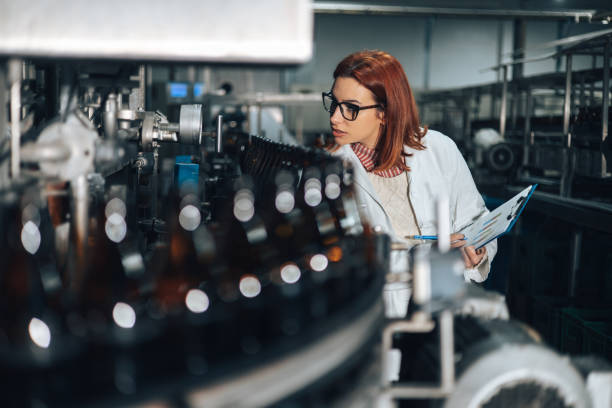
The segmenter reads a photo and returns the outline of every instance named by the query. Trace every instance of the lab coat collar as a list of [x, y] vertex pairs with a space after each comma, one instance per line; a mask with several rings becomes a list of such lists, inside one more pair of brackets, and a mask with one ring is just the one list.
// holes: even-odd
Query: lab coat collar
[[381, 203], [368, 176], [366, 171], [359, 159], [349, 145], [343, 145], [336, 154], [339, 154], [350, 162], [353, 168], [353, 182], [358, 185], [379, 205], [383, 208]]
[[[371, 181], [370, 180], [365, 169], [352, 149], [349, 145], [345, 145], [335, 152], [335, 155], [339, 155], [352, 164], [353, 170], [353, 181], [358, 185], [384, 210], [384, 208], [381, 203]], [[411, 170], [407, 172], [408, 180], [411, 189], [415, 186], [419, 192], [420, 190], [418, 187], [413, 185], [413, 180], [419, 180], [419, 176], [415, 176], [420, 172], [419, 157], [423, 155], [414, 154], [421, 151], [405, 146], [404, 147], [404, 151], [412, 156], [405, 157], [405, 163], [409, 166]], [[418, 203], [413, 203], [413, 207], [415, 207], [415, 214], [417, 211], [417, 207], [420, 214], [421, 209]]]

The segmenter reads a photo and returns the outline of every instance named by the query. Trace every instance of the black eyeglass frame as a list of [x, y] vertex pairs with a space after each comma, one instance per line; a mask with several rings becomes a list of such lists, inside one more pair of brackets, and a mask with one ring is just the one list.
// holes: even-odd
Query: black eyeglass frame
[[[377, 108], [384, 109], [384, 106], [380, 104], [377, 104], [365, 106], [360, 106], [352, 103], [346, 102], [338, 102], [336, 98], [333, 95], [331, 91], [327, 92], [322, 92], [322, 100], [324, 108], [331, 116], [334, 114], [337, 107], [340, 107], [340, 111], [343, 118], [349, 121], [355, 121], [357, 118], [360, 111], [370, 109]], [[354, 112], [351, 118], [346, 117], [343, 105], [344, 105], [353, 112]], [[331, 104], [328, 110], [325, 103], [325, 97], [329, 97], [331, 100]]]

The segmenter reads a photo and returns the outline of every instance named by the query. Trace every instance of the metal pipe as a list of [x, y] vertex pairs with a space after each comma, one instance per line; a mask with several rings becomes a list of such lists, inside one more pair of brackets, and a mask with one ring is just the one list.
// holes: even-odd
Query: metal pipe
[[146, 67], [145, 80], [146, 88], [145, 86], [144, 107], [145, 112], [147, 107], [151, 106], [151, 99], [153, 83], [152, 77], [153, 79], [153, 70], [151, 65], [147, 63]]
[[583, 10], [567, 11], [529, 10], [503, 9], [482, 9], [431, 7], [401, 6], [396, 6], [373, 4], [343, 3], [333, 2], [315, 2], [313, 5], [313, 11], [317, 14], [373, 14], [396, 15], [454, 15], [496, 17], [522, 17], [545, 18], [561, 19], [574, 18], [575, 21], [582, 19], [589, 21], [596, 14], [596, 10], [588, 9]]
[[502, 88], [501, 102], [499, 124], [499, 132], [502, 138], [505, 136], [507, 107], [508, 80], [507, 75], [508, 70], [508, 66], [504, 65], [502, 68], [503, 83]]
[[145, 110], [145, 101], [146, 79], [146, 72], [145, 65], [140, 65], [139, 67], [139, 71], [138, 75], [139, 83], [138, 106], [139, 109]]
[[87, 245], [88, 237], [89, 215], [88, 211], [89, 207], [89, 184], [86, 175], [79, 175], [76, 179], [71, 181], [71, 187], [73, 211], [73, 216], [72, 221], [75, 234], [76, 255], [76, 268], [74, 271], [74, 275], [69, 277], [69, 286], [77, 291], [81, 287], [87, 267]]
[[19, 177], [20, 173], [20, 147], [21, 131], [20, 127], [21, 117], [21, 93], [22, 63], [21, 59], [12, 59], [8, 61], [9, 76], [11, 85], [10, 89], [11, 133], [11, 175], [14, 179]]
[[566, 75], [563, 120], [563, 134], [565, 138], [564, 142], [563, 159], [563, 165], [562, 176], [560, 184], [560, 195], [564, 197], [569, 197], [571, 194], [571, 188], [574, 170], [574, 165], [572, 155], [572, 138], [571, 133], [569, 130], [569, 124], [571, 111], [572, 93], [572, 54], [566, 54]]
[[431, 299], [431, 265], [427, 251], [422, 246], [418, 246], [415, 250], [415, 255], [413, 271], [413, 296], [414, 302], [418, 305], [426, 305]]
[[105, 105], [105, 110], [103, 113], [103, 117], [104, 131], [105, 135], [108, 140], [112, 140], [116, 138], [118, 125], [117, 118], [118, 108], [117, 95], [114, 93], [110, 93], [107, 98]]
[[571, 147], [571, 137], [569, 133], [569, 126], [571, 110], [571, 104], [572, 82], [572, 55], [567, 53], [566, 58], [566, 70], [565, 93], [564, 103], [563, 120], [563, 133], [566, 138], [566, 146], [567, 148]]
[[260, 137], [262, 137], [265, 135], [262, 135], [262, 105], [263, 104], [259, 103], [257, 105], [257, 131], [256, 135]]
[[151, 207], [152, 205], [151, 214], [153, 220], [157, 219], [158, 211], [158, 204], [159, 170], [159, 154], [158, 147], [155, 147], [153, 151], [153, 166], [152, 189], [152, 200]]
[[217, 120], [217, 129], [216, 152], [219, 153], [223, 153], [223, 140], [222, 131], [223, 117], [222, 115], [218, 115]]
[[296, 139], [299, 144], [302, 145], [304, 144], [303, 127], [304, 129], [304, 111], [302, 107], [299, 107], [295, 110], [297, 110], [295, 125]]
[[430, 78], [431, 52], [431, 48], [433, 25], [433, 17], [428, 17], [425, 22], [424, 45], [424, 56], [423, 60], [424, 66], [424, 89], [427, 90], [430, 88]]
[[570, 258], [570, 271], [568, 287], [568, 294], [570, 299], [575, 297], [576, 293], [576, 287], [577, 275], [580, 262], [581, 254], [582, 238], [583, 234], [581, 230], [578, 230], [573, 232], [572, 236]]
[[[608, 137], [609, 123], [609, 112], [608, 114], [610, 103], [610, 67], [611, 47], [612, 37], [608, 37], [604, 48], [603, 65], [603, 81], [602, 85], [603, 89], [602, 96], [602, 142]], [[601, 154], [602, 165], [601, 172], [601, 176], [604, 177], [608, 174], [608, 163], [606, 163], [605, 158]]]
[[[497, 37], [497, 52], [496, 65], [499, 66], [501, 65], [503, 58], [502, 54], [503, 50], [504, 30], [504, 24], [503, 20], [498, 22]], [[498, 83], [501, 79], [501, 73], [498, 69], [496, 73]]]
[[[0, 63], [0, 107], [4, 107], [0, 111], [0, 147], [2, 147], [1, 154], [4, 154], [5, 147], [4, 144], [8, 135], [8, 121], [6, 108], [7, 100], [7, 64], [3, 63]], [[2, 188], [9, 179], [10, 162], [0, 162], [0, 188]]]
[[[590, 82], [589, 87], [589, 106], [591, 106], [595, 105], [595, 100], [594, 102], [595, 94], [595, 84], [594, 82]], [[592, 64], [591, 68], [596, 70], [597, 62], [597, 56], [593, 54], [592, 59]], [[605, 50], [604, 48], [604, 52], [605, 54]], [[605, 76], [605, 71], [604, 74]]]
[[585, 79], [583, 75], [580, 80], [579, 104], [583, 109], [586, 105], [586, 92], [585, 87], [586, 89], [585, 83]]
[[525, 166], [529, 165], [529, 151], [531, 131], [531, 122], [532, 108], [533, 96], [530, 88], [528, 88], [526, 92], [525, 122], [523, 144], [523, 154], [522, 165]]
[[462, 104], [463, 108], [462, 116], [463, 126], [463, 141], [468, 149], [468, 152], [473, 145], [471, 135], [471, 112], [473, 92], [472, 94], [464, 95]]
[[441, 388], [449, 393], [454, 385], [455, 379], [455, 372], [453, 326], [453, 313], [449, 310], [444, 310], [441, 314], [439, 319], [440, 329], [440, 347], [441, 369]]
[[160, 129], [160, 130], [170, 132], [179, 132], [180, 130], [180, 125], [179, 123], [175, 123], [171, 122], [169, 123], [163, 123], [159, 125]]
[[513, 50], [512, 57], [513, 62], [512, 79], [516, 80], [523, 77], [525, 55], [526, 33], [526, 22], [522, 19], [515, 19], [513, 22], [513, 42], [512, 46]]

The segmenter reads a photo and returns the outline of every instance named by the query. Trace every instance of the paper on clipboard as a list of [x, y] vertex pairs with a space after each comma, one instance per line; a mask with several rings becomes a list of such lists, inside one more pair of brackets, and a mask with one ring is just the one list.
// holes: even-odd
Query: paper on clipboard
[[466, 240], [465, 246], [473, 246], [477, 249], [507, 232], [511, 229], [519, 216], [537, 185], [537, 183], [526, 188], [506, 202], [484, 216], [478, 219], [472, 224], [460, 231], [465, 236]]

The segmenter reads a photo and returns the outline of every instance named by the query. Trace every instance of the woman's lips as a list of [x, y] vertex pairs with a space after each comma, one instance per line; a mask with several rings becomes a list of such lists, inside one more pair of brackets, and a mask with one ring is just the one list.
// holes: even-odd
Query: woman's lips
[[332, 133], [334, 137], [340, 137], [347, 134], [346, 133], [346, 132], [336, 129], [332, 128]]

